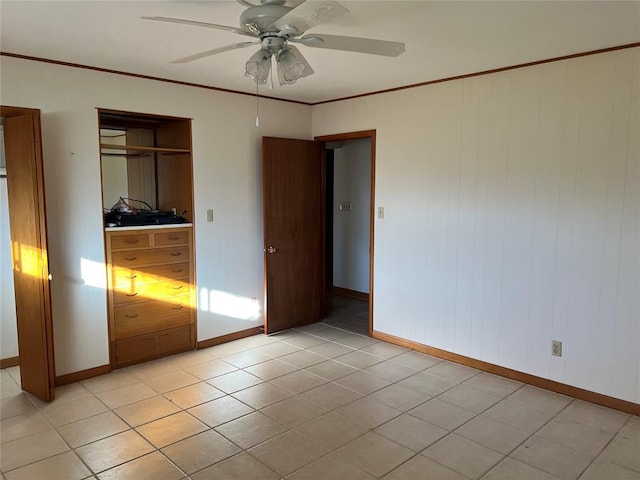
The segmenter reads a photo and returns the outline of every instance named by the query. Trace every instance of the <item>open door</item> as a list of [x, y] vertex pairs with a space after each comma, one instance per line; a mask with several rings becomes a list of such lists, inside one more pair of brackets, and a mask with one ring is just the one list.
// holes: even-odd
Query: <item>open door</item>
[[39, 110], [2, 107], [1, 113], [3, 117], [9, 210], [16, 306], [19, 356], [22, 389], [44, 400], [54, 399], [55, 375], [53, 349], [53, 341], [45, 213], [43, 170], [40, 137]]
[[290, 328], [316, 322], [321, 320], [326, 294], [324, 276], [324, 166], [323, 143], [313, 141], [263, 137], [263, 190], [265, 265], [265, 333], [269, 334]]

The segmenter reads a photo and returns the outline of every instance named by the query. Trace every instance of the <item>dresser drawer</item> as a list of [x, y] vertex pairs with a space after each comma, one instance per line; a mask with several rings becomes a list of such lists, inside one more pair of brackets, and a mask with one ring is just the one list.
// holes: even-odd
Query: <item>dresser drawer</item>
[[116, 365], [121, 366], [152, 358], [156, 356], [156, 334], [148, 334], [119, 340], [115, 342], [115, 361]]
[[189, 236], [187, 231], [184, 230], [180, 231], [171, 231], [159, 233], [154, 233], [154, 245], [157, 246], [185, 245], [189, 244]]
[[112, 281], [113, 289], [117, 291], [127, 290], [128, 291], [142, 285], [161, 282], [170, 279], [181, 279], [188, 278], [190, 272], [189, 263], [183, 263], [179, 264], [170, 264], [147, 267], [141, 267], [133, 269], [124, 267], [112, 267]]
[[136, 234], [120, 235], [111, 235], [111, 250], [125, 250], [135, 248], [145, 248], [149, 247], [150, 243], [150, 238], [149, 234], [145, 233], [134, 233]]
[[164, 355], [181, 351], [187, 350], [191, 348], [191, 326], [184, 326], [165, 330], [157, 333], [156, 347], [158, 355]]
[[148, 266], [160, 264], [189, 262], [189, 249], [187, 245], [182, 247], [161, 248], [142, 250], [121, 251], [113, 252], [111, 260], [113, 266], [124, 267], [129, 267]]
[[149, 333], [159, 330], [191, 324], [192, 312], [190, 305], [190, 295], [181, 295], [166, 301], [153, 300], [114, 306], [114, 338], [117, 339]]
[[136, 336], [115, 341], [115, 362], [117, 366], [124, 366], [155, 358], [166, 355], [188, 350], [192, 348], [191, 337], [191, 326], [186, 326], [179, 327], [162, 330], [154, 333]]
[[187, 278], [179, 280], [167, 280], [159, 282], [134, 285], [127, 287], [115, 289], [113, 294], [114, 304], [119, 305], [148, 300], [160, 300], [158, 301], [173, 300], [177, 296], [188, 294], [191, 286]]

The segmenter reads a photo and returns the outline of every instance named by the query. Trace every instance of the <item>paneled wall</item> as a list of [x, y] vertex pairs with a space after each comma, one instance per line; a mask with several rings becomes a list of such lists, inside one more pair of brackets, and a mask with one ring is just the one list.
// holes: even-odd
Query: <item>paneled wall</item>
[[[640, 48], [546, 64], [313, 107], [313, 134], [322, 135], [369, 129], [377, 129], [376, 205], [385, 207], [385, 218], [375, 220], [374, 329], [431, 346], [630, 401], [640, 402], [640, 286], [639, 282]], [[551, 356], [551, 340], [563, 341], [563, 358]]]

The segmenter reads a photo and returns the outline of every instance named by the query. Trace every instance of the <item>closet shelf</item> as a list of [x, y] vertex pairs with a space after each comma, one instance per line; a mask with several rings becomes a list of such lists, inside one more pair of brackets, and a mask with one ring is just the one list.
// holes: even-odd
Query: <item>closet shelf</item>
[[[100, 146], [102, 154], [110, 155], [117, 154], [113, 151], [123, 152], [123, 155], [126, 155], [140, 153], [151, 153], [155, 152], [158, 153], [173, 154], [190, 153], [192, 152], [188, 149], [166, 148], [160, 147], [143, 146], [125, 145], [118, 145], [101, 143]], [[104, 152], [104, 150], [113, 150], [110, 152]]]

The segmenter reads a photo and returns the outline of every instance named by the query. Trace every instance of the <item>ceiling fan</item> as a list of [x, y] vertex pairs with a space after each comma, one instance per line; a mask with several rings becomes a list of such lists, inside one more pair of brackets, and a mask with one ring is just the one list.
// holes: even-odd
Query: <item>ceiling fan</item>
[[227, 31], [258, 39], [257, 40], [237, 43], [201, 52], [172, 61], [171, 63], [185, 63], [232, 50], [260, 44], [260, 49], [250, 57], [245, 66], [245, 75], [250, 78], [257, 84], [265, 84], [271, 71], [272, 57], [277, 63], [277, 68], [280, 85], [295, 83], [300, 78], [312, 75], [314, 71], [301, 53], [292, 43], [314, 48], [321, 48], [395, 57], [406, 51], [404, 43], [366, 38], [332, 35], [317, 33], [303, 35], [306, 31], [319, 24], [329, 22], [349, 11], [334, 1], [323, 0], [319, 1], [313, 0], [300, 2], [294, 7], [286, 5], [286, 0], [260, 0], [259, 4], [252, 3], [247, 0], [236, 0], [246, 8], [240, 16], [240, 28], [184, 19], [156, 16], [146, 16], [141, 18], [148, 20], [176, 23]]

